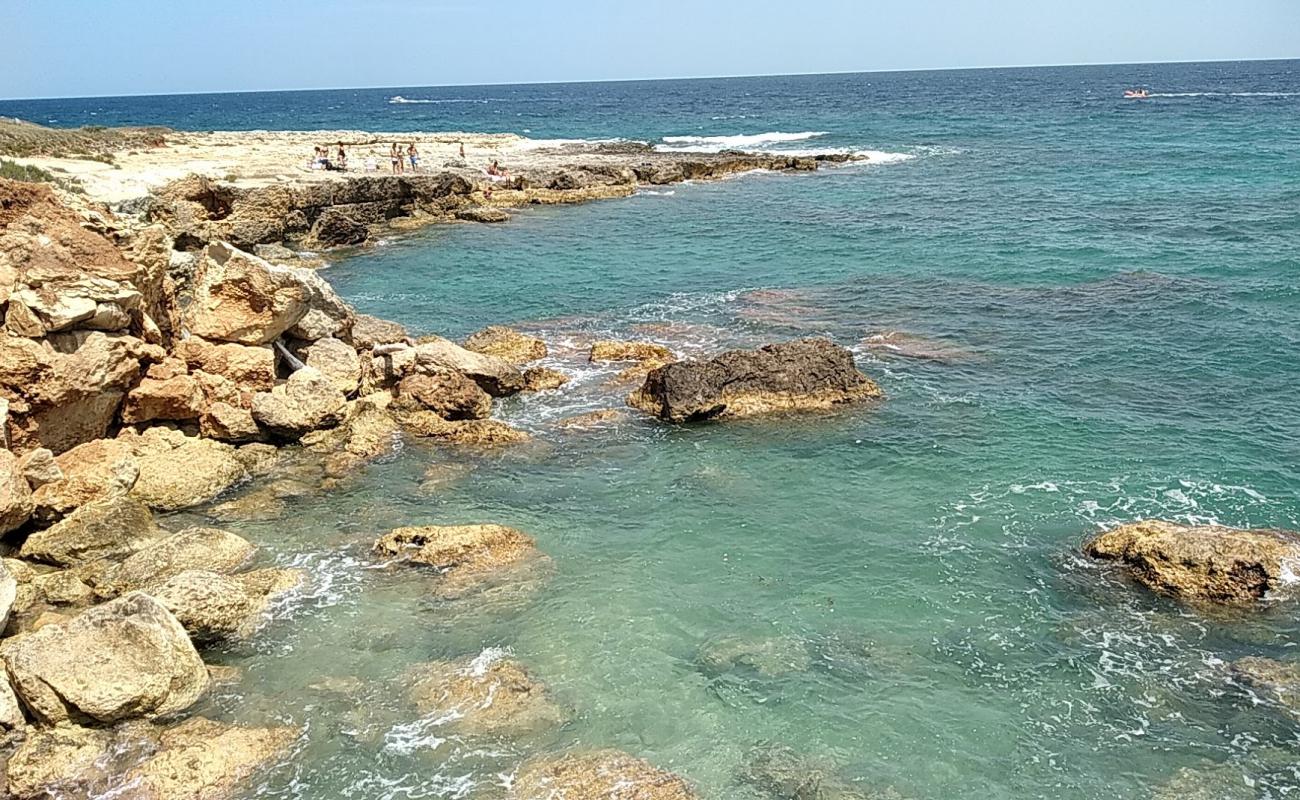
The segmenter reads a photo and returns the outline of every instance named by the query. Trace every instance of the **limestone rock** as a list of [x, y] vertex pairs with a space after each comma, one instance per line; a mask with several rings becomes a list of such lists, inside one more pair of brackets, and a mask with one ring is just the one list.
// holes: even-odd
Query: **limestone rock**
[[51, 451], [45, 448], [36, 448], [22, 455], [19, 459], [19, 468], [31, 488], [36, 489], [40, 487], [63, 479], [64, 475]]
[[52, 724], [85, 718], [105, 724], [138, 717], [151, 718], [179, 712], [193, 704], [207, 689], [209, 679], [205, 667], [184, 629], [172, 614], [154, 598], [137, 592], [89, 609], [65, 623], [47, 626], [7, 643], [3, 653], [14, 688], [24, 705], [41, 721]]
[[150, 428], [136, 439], [134, 446], [141, 473], [130, 493], [154, 509], [168, 511], [178, 510], [207, 502], [246, 477], [247, 473], [233, 445], [183, 434], [162, 428]]
[[177, 344], [176, 353], [186, 361], [191, 370], [198, 370], [226, 378], [242, 390], [247, 392], [268, 391], [275, 385], [275, 354], [269, 345], [247, 345], [234, 342], [210, 342], [196, 336], [192, 336]]
[[219, 800], [233, 796], [239, 785], [286, 751], [299, 736], [299, 731], [290, 727], [271, 727], [259, 728], [234, 726], [195, 716], [163, 732], [159, 741], [159, 751], [127, 775], [127, 782], [143, 800]]
[[447, 444], [489, 447], [522, 443], [531, 441], [532, 437], [527, 433], [495, 419], [483, 419], [456, 421], [448, 421], [432, 411], [400, 412], [397, 419], [408, 432], [418, 436], [434, 439]]
[[33, 494], [37, 517], [45, 521], [55, 520], [81, 506], [96, 500], [125, 495], [132, 489], [139, 476], [140, 468], [132, 448], [128, 442], [115, 439], [97, 439], [77, 446], [57, 456], [55, 462], [63, 478], [38, 487]]
[[157, 538], [106, 571], [96, 585], [96, 589], [100, 594], [110, 597], [134, 590], [146, 590], [186, 571], [201, 570], [222, 574], [232, 573], [250, 560], [255, 549], [249, 541], [233, 533], [214, 528], [192, 527]]
[[544, 358], [548, 355], [547, 347], [541, 339], [523, 334], [511, 328], [500, 326], [491, 326], [473, 334], [466, 339], [464, 347], [471, 351], [500, 358], [514, 365], [521, 365]]
[[1244, 657], [1234, 662], [1231, 666], [1232, 672], [1247, 683], [1269, 695], [1289, 714], [1296, 719], [1300, 719], [1300, 664], [1293, 662], [1283, 662], [1264, 657]]
[[433, 567], [441, 573], [441, 579], [457, 587], [470, 586], [500, 571], [512, 570], [540, 557], [534, 542], [529, 536], [515, 529], [493, 524], [408, 527], [394, 529], [377, 540], [373, 549], [381, 556]]
[[92, 589], [71, 570], [59, 570], [52, 572], [36, 575], [32, 582], [33, 586], [47, 604], [54, 606], [69, 606], [80, 607], [93, 603], [94, 595]]
[[652, 361], [663, 364], [674, 361], [675, 357], [671, 350], [665, 346], [649, 342], [633, 342], [610, 340], [603, 340], [593, 343], [590, 351], [589, 360], [593, 362], [610, 361]]
[[367, 225], [345, 210], [336, 206], [332, 206], [325, 209], [313, 224], [307, 242], [311, 244], [324, 247], [355, 245], [365, 242], [369, 236], [369, 230]]
[[710, 642], [701, 649], [697, 661], [704, 671], [711, 674], [719, 674], [737, 671], [754, 673], [763, 677], [775, 677], [787, 674], [806, 671], [811, 667], [812, 661], [807, 649], [799, 638], [787, 636], [764, 638], [750, 638], [734, 636], [726, 636]]
[[559, 756], [544, 756], [525, 762], [507, 792], [507, 800], [552, 800], [557, 797], [566, 800], [609, 800], [616, 798], [631, 800], [694, 800], [698, 796], [684, 779], [624, 752], [615, 750], [573, 751]]
[[137, 423], [158, 420], [184, 420], [197, 419], [202, 412], [204, 404], [204, 394], [197, 380], [189, 374], [180, 374], [161, 379], [146, 376], [138, 385], [129, 392], [121, 411], [122, 422]]
[[554, 390], [563, 386], [570, 381], [569, 376], [557, 370], [543, 367], [532, 367], [523, 372], [524, 384], [524, 391], [536, 392]]
[[16, 529], [25, 524], [32, 515], [35, 509], [31, 488], [19, 463], [19, 459], [8, 450], [0, 449], [0, 534]]
[[26, 720], [20, 704], [7, 675], [4, 671], [0, 670], [0, 730], [7, 731], [13, 731], [21, 728], [25, 725]]
[[195, 642], [204, 643], [248, 636], [259, 626], [272, 597], [296, 586], [302, 578], [293, 570], [261, 570], [241, 575], [229, 576], [203, 570], [186, 570], [151, 588], [149, 593], [172, 612]]
[[489, 649], [476, 658], [452, 662], [442, 661], [421, 665], [411, 671], [409, 695], [421, 713], [456, 717], [447, 725], [458, 733], [473, 735], [505, 735], [516, 736], [556, 727], [563, 723], [565, 715], [543, 684], [532, 676], [522, 664]]
[[513, 365], [501, 358], [473, 352], [439, 336], [422, 337], [416, 349], [418, 365], [425, 369], [448, 369], [460, 372], [472, 379], [485, 391], [495, 397], [510, 395], [523, 389], [523, 376]]
[[86, 781], [98, 775], [96, 763], [110, 746], [111, 734], [106, 731], [79, 727], [75, 725], [61, 725], [51, 728], [34, 728], [6, 764], [7, 790], [16, 798], [56, 798], [81, 796]]
[[250, 410], [234, 406], [224, 402], [215, 402], [207, 408], [200, 419], [200, 432], [202, 436], [224, 442], [239, 443], [254, 441], [261, 437], [261, 431]]
[[287, 334], [294, 339], [310, 341], [331, 337], [345, 340], [349, 339], [356, 315], [354, 310], [340, 298], [329, 283], [315, 270], [308, 267], [292, 267], [291, 272], [309, 291], [307, 313], [293, 326], [288, 329]]
[[361, 376], [361, 363], [357, 352], [352, 346], [332, 337], [326, 337], [292, 348], [292, 352], [309, 367], [317, 370], [329, 380], [337, 390], [345, 395], [351, 395], [357, 391]]
[[356, 313], [351, 333], [352, 342], [360, 350], [369, 350], [375, 346], [404, 342], [409, 338], [406, 329], [400, 324], [368, 315]]
[[48, 528], [29, 535], [18, 553], [21, 558], [67, 567], [80, 565], [103, 558], [112, 559], [123, 558], [140, 549], [155, 539], [159, 533], [149, 509], [140, 501], [132, 497], [118, 495], [83, 505], [65, 518]]
[[252, 412], [258, 423], [276, 436], [287, 439], [297, 439], [309, 431], [334, 426], [341, 420], [345, 409], [346, 398], [329, 379], [310, 366], [295, 371], [287, 381], [270, 392], [257, 394], [253, 399]]
[[1289, 578], [1300, 566], [1300, 533], [1269, 530], [1246, 530], [1215, 526], [1187, 526], [1149, 519], [1121, 526], [1099, 534], [1084, 546], [1085, 553], [1096, 558], [1119, 561], [1136, 580], [1153, 590], [1187, 601], [1242, 605], [1255, 603], [1275, 594], [1286, 594], [1294, 580]]
[[502, 209], [488, 206], [472, 206], [456, 211], [455, 216], [457, 220], [482, 223], [499, 223], [506, 222], [510, 219], [510, 215]]
[[388, 394], [379, 393], [360, 398], [348, 404], [345, 419], [336, 429], [310, 434], [303, 439], [303, 444], [312, 451], [325, 455], [324, 470], [328, 477], [341, 478], [351, 474], [364, 465], [392, 451], [397, 444], [398, 424], [388, 410], [391, 398]]
[[783, 410], [821, 410], [841, 404], [883, 397], [879, 386], [856, 369], [851, 352], [823, 339], [805, 339], [761, 347], [753, 351], [732, 350], [706, 361], [677, 362], [654, 370], [647, 376], [644, 385], [629, 398], [630, 405], [666, 420], [680, 422], [722, 417], [743, 417]]
[[200, 275], [196, 281], [193, 300], [183, 313], [183, 322], [190, 332], [206, 339], [236, 342], [251, 345], [267, 344], [282, 335], [307, 313], [312, 291], [291, 268], [274, 265], [225, 243], [214, 243], [206, 248]]
[[564, 418], [557, 423], [559, 427], [572, 430], [587, 430], [616, 423], [628, 418], [626, 413], [616, 409], [599, 409], [594, 411], [584, 413]]
[[492, 397], [480, 388], [478, 384], [461, 373], [450, 369], [436, 369], [429, 372], [408, 375], [399, 382], [397, 393], [398, 405], [403, 408], [429, 410], [446, 420], [482, 419], [491, 415]]
[[16, 599], [18, 584], [17, 579], [6, 563], [0, 562], [0, 632], [4, 631], [7, 624]]

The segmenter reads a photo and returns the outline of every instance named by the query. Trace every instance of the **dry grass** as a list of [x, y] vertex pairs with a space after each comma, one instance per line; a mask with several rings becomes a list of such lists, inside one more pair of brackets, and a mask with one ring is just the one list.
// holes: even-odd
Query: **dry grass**
[[137, 128], [108, 128], [94, 126], [72, 129], [50, 128], [11, 118], [0, 117], [0, 155], [28, 157], [39, 156], [86, 159], [112, 164], [114, 152], [131, 149], [154, 147], [164, 144], [166, 135], [172, 132], [168, 129], [159, 127]]

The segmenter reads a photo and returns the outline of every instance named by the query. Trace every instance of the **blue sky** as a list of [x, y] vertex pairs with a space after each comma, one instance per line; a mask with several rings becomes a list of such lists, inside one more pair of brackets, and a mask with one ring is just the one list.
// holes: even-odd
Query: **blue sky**
[[369, 86], [465, 84], [1018, 65], [1300, 57], [1300, 0], [829, 0], [778, 2], [774, 0], [451, 0], [371, 0], [224, 0], [220, 3], [143, 0], [0, 0], [0, 98]]

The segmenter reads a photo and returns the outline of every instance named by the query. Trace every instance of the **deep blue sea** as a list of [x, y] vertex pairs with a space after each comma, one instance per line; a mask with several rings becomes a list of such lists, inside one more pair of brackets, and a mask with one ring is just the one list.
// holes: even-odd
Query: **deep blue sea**
[[[207, 712], [242, 721], [286, 720], [308, 728], [295, 756], [259, 778], [249, 797], [493, 798], [525, 758], [562, 747], [619, 747], [683, 774], [708, 798], [768, 798], [744, 778], [753, 747], [788, 745], [853, 790], [815, 798], [1285, 798], [1300, 792], [1300, 726], [1274, 699], [1234, 682], [1227, 664], [1246, 654], [1295, 659], [1300, 630], [1293, 604], [1237, 616], [1207, 616], [1151, 594], [1079, 555], [1079, 544], [1100, 526], [1146, 517], [1300, 529], [1300, 61], [989, 70], [556, 85], [429, 88], [0, 102], [0, 113], [52, 125], [162, 124], [188, 129], [327, 129], [508, 131], [538, 138], [629, 138], [677, 149], [871, 150], [873, 161], [798, 175], [753, 174], [581, 206], [522, 210], [506, 226], [440, 226], [394, 237], [336, 262], [324, 273], [358, 308], [453, 338], [497, 322], [542, 335], [573, 382], [561, 391], [499, 402], [498, 415], [538, 436], [535, 446], [471, 455], [413, 443], [325, 497], [290, 498], [282, 519], [229, 524], [262, 544], [264, 561], [306, 567], [313, 581], [254, 642], [211, 654], [246, 671], [243, 682], [212, 700]], [[623, 406], [615, 369], [585, 363], [582, 347], [596, 337], [653, 339], [689, 356], [805, 335], [826, 335], [851, 348], [889, 395], [881, 405], [821, 416], [671, 428], [636, 416], [586, 432], [556, 424], [576, 412]], [[428, 575], [379, 569], [367, 548], [376, 534], [398, 524], [498, 521], [530, 532], [554, 562], [554, 574], [531, 594], [502, 603], [446, 604], [428, 598]], [[443, 714], [420, 715], [403, 693], [412, 664], [509, 652], [549, 685], [570, 716], [559, 730], [523, 740], [459, 735]], [[1150, 88], [1146, 101], [1121, 98], [1133, 86]], [[892, 331], [902, 351], [872, 343]]]

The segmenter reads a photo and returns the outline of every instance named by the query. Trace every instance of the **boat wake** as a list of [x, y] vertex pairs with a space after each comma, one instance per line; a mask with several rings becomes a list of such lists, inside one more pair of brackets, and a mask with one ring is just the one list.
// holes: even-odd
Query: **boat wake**
[[1149, 98], [1186, 98], [1209, 97], [1300, 97], [1300, 92], [1273, 91], [1265, 92], [1209, 92], [1151, 92], [1145, 96]]

